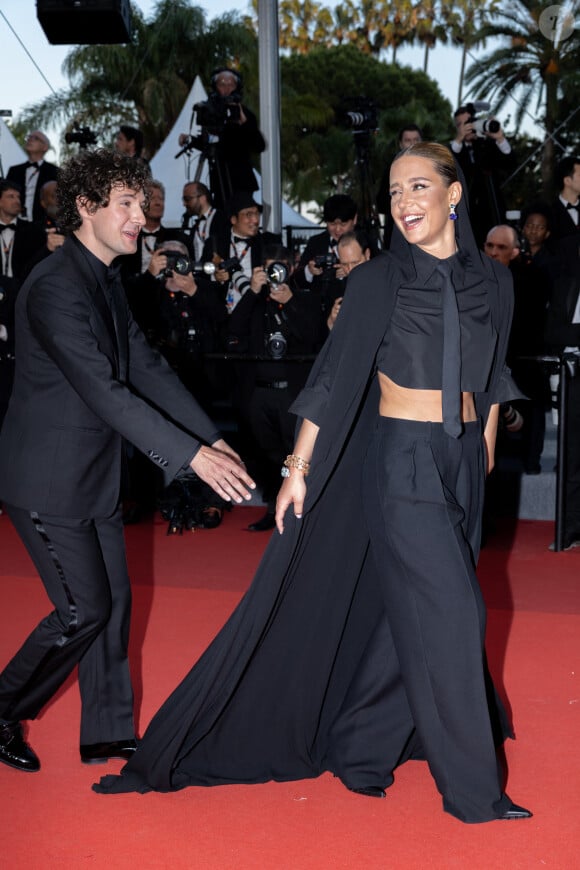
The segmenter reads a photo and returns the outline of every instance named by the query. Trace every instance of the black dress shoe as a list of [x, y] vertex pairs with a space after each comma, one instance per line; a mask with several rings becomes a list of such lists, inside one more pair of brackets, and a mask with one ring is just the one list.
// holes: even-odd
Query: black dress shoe
[[258, 532], [263, 531], [267, 531], [272, 530], [275, 526], [275, 515], [271, 513], [267, 512], [261, 519], [253, 523], [248, 526], [248, 530]]
[[512, 803], [510, 807], [498, 818], [504, 820], [531, 818], [534, 814], [532, 812], [522, 807]]
[[40, 768], [40, 762], [37, 756], [24, 739], [22, 733], [22, 727], [19, 722], [14, 723], [4, 722], [0, 722], [0, 761], [10, 766], [20, 770], [31, 772], [37, 772]]
[[113, 758], [117, 758], [126, 760], [130, 759], [137, 749], [137, 743], [134, 737], [126, 740], [80, 745], [80, 751], [81, 761], [86, 764], [102, 763]]
[[385, 798], [386, 794], [385, 790], [380, 787], [376, 786], [366, 786], [368, 787], [352, 788], [348, 788], [351, 792], [365, 796], [377, 798]]

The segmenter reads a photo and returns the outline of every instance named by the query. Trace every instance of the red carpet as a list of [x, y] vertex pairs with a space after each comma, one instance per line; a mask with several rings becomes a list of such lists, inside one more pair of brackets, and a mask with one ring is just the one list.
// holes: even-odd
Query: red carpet
[[[554, 532], [550, 523], [520, 522], [515, 527], [501, 526], [482, 553], [480, 575], [489, 609], [489, 650], [491, 671], [510, 697], [518, 739], [507, 743], [510, 796], [536, 813], [531, 821], [465, 826], [442, 812], [441, 802], [424, 762], [404, 765], [383, 802], [351, 795], [330, 775], [306, 782], [190, 789], [170, 795], [95, 795], [89, 787], [102, 773], [118, 771], [121, 761], [87, 768], [78, 761], [79, 700], [75, 682], [72, 678], [38, 721], [30, 723], [29, 739], [43, 761], [40, 774], [24, 774], [0, 765], [1, 823], [0, 867], [28, 870], [84, 867], [189, 870], [245, 869], [308, 870], [312, 868], [479, 870], [546, 867], [566, 870], [578, 867], [580, 826], [580, 550], [555, 555], [546, 551]], [[262, 510], [237, 507], [217, 530], [166, 538], [162, 520], [126, 529], [135, 603], [131, 653], [136, 685], [140, 730], [218, 629], [247, 586], [268, 536], [242, 531]], [[45, 594], [6, 516], [0, 516], [1, 600], [0, 669], [47, 607]]]

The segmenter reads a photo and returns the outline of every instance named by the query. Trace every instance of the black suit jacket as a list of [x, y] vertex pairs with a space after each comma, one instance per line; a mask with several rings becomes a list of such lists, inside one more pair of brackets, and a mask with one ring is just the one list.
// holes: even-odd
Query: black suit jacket
[[193, 457], [200, 441], [213, 443], [220, 434], [161, 356], [153, 351], [133, 320], [119, 282], [113, 300], [113, 315], [81, 244], [74, 238], [67, 239], [64, 245], [34, 269], [19, 292], [16, 309], [16, 368], [14, 388], [0, 438], [0, 498], [16, 506], [50, 515], [84, 518], [109, 517], [119, 503], [123, 437], [134, 444], [171, 478]]
[[[43, 185], [48, 181], [57, 180], [58, 170], [57, 166], [44, 160], [39, 168], [33, 203], [33, 212], [32, 216], [27, 215], [28, 220], [39, 221], [44, 217], [44, 211], [40, 204], [40, 191]], [[25, 204], [26, 178], [26, 170], [28, 162], [20, 164], [17, 164], [10, 167], [7, 174], [7, 180], [13, 181], [19, 185], [22, 191], [22, 204], [24, 209]]]
[[335, 299], [342, 296], [346, 285], [346, 281], [335, 277], [333, 273], [329, 271], [320, 276], [314, 276], [312, 281], [308, 282], [305, 275], [305, 269], [309, 262], [317, 256], [325, 255], [329, 252], [330, 238], [328, 231], [324, 231], [310, 238], [300, 259], [299, 265], [295, 273], [295, 279], [298, 285], [304, 289], [309, 289], [319, 293], [322, 306], [325, 311], [329, 311]]
[[549, 244], [553, 247], [555, 242], [563, 238], [571, 236], [580, 235], [580, 225], [576, 225], [568, 210], [558, 198], [552, 205], [552, 213], [550, 230], [551, 230]]
[[568, 346], [573, 347], [580, 347], [580, 324], [572, 322], [580, 290], [580, 266], [577, 262], [574, 273], [558, 278], [555, 283], [549, 305], [546, 326], [546, 342], [551, 352], [560, 353]]

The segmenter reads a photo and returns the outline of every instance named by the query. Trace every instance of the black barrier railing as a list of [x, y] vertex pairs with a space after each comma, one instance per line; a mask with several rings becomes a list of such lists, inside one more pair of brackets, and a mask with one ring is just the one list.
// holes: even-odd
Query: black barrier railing
[[[565, 496], [566, 484], [567, 388], [569, 377], [575, 376], [580, 363], [580, 353], [571, 351], [560, 355], [549, 355], [551, 354], [517, 357], [522, 361], [540, 363], [548, 373], [559, 375], [558, 396], [557, 401], [558, 411], [556, 477], [555, 534], [554, 552], [564, 551], [564, 543], [566, 512]], [[313, 362], [316, 358], [317, 354], [287, 355], [279, 360], [273, 360], [271, 356], [258, 354], [239, 354], [228, 352], [204, 353], [204, 359], [241, 361], [296, 362]]]
[[564, 544], [566, 513], [566, 478], [567, 468], [566, 455], [567, 433], [567, 412], [568, 378], [576, 376], [577, 368], [580, 364], [580, 353], [571, 350], [560, 355], [551, 355], [523, 356], [518, 359], [542, 364], [548, 373], [559, 375], [557, 398], [558, 421], [557, 430], [556, 485], [555, 524], [555, 531], [554, 552], [560, 552], [564, 550]]

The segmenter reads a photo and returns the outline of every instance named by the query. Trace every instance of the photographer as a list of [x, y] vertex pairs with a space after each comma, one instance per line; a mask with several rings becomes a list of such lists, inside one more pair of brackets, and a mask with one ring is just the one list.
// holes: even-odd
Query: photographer
[[210, 165], [210, 188], [212, 192], [214, 206], [220, 210], [236, 191], [256, 191], [258, 187], [252, 165], [252, 155], [265, 151], [266, 143], [258, 127], [256, 116], [242, 101], [242, 77], [237, 71], [226, 68], [220, 68], [213, 72], [211, 79], [212, 91], [207, 101], [195, 106], [197, 123], [202, 129], [201, 136], [194, 139], [183, 134], [179, 138], [179, 144], [183, 146], [189, 142], [208, 156]]
[[187, 246], [179, 240], [165, 240], [152, 258], [161, 290], [159, 310], [161, 349], [185, 385], [203, 407], [207, 407], [212, 395], [203, 354], [215, 352], [220, 348], [227, 318], [225, 306], [216, 293], [209, 280], [201, 271], [197, 271], [197, 264], [190, 260]]
[[238, 377], [236, 403], [259, 451], [260, 481], [268, 507], [265, 516], [249, 527], [251, 531], [265, 531], [274, 528], [275, 499], [279, 486], [281, 464], [292, 447], [295, 422], [287, 410], [305, 382], [313, 360], [292, 359], [300, 355], [313, 356], [319, 350], [323, 335], [324, 324], [320, 308], [314, 295], [299, 291], [293, 278], [289, 252], [281, 245], [269, 245], [264, 248], [264, 264], [253, 269], [249, 289], [229, 316], [227, 345], [230, 352], [251, 355], [258, 358], [239, 362], [236, 367]]
[[269, 232], [261, 233], [260, 228], [260, 215], [263, 207], [255, 202], [250, 192], [236, 192], [226, 205], [226, 213], [229, 219], [229, 225], [214, 235], [209, 236], [204, 247], [203, 260], [212, 260], [218, 267], [214, 278], [219, 285], [228, 310], [231, 313], [249, 287], [254, 269], [264, 263], [264, 245], [273, 244], [281, 244], [280, 236]]
[[22, 211], [21, 218], [30, 221], [38, 221], [42, 219], [43, 213], [40, 201], [40, 192], [44, 183], [48, 181], [57, 179], [58, 167], [44, 159], [51, 146], [48, 138], [41, 130], [33, 130], [27, 135], [24, 146], [28, 158], [26, 162], [9, 167], [6, 178], [17, 184], [23, 193]]
[[489, 103], [478, 102], [459, 107], [454, 114], [456, 136], [449, 145], [465, 176], [472, 225], [478, 246], [483, 246], [488, 228], [505, 222], [505, 205], [501, 192], [501, 181], [505, 179], [514, 166], [514, 159], [511, 146], [504, 133], [499, 121], [491, 117], [477, 118], [477, 111], [489, 112]]
[[324, 312], [328, 315], [336, 299], [343, 296], [344, 288], [344, 280], [347, 274], [340, 264], [338, 254], [338, 243], [342, 235], [353, 230], [357, 221], [357, 205], [350, 196], [343, 194], [334, 194], [326, 200], [323, 207], [323, 216], [326, 223], [326, 230], [310, 238], [301, 257], [297, 272], [297, 286], [315, 291]]
[[[367, 234], [363, 230], [356, 228], [342, 236], [338, 243], [338, 255], [340, 266], [347, 277], [353, 269], [370, 259], [376, 253]], [[332, 330], [339, 313], [343, 299], [341, 295], [334, 302], [326, 321], [328, 331]]]
[[229, 222], [223, 211], [217, 210], [214, 206], [211, 192], [207, 186], [199, 181], [189, 181], [184, 185], [182, 199], [185, 209], [182, 219], [182, 231], [187, 235], [190, 249], [196, 260], [210, 259], [216, 249], [214, 240], [229, 231]]

